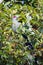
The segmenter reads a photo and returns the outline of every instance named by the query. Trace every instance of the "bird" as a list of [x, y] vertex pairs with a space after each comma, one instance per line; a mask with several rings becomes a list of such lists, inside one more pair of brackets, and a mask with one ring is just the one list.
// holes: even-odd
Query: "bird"
[[33, 51], [34, 48], [31, 42], [30, 43], [29, 41], [25, 43], [25, 46], [28, 46], [28, 49], [32, 49]]
[[0, 5], [3, 1], [4, 0], [0, 0]]
[[12, 22], [12, 28], [15, 33], [16, 31], [20, 25], [22, 23], [18, 22], [17, 17], [18, 19], [19, 15], [15, 15], [14, 17], [13, 15]]
[[34, 49], [34, 48], [31, 42], [30, 43], [26, 34], [22, 34], [22, 35], [27, 41], [25, 44], [25, 46], [28, 46], [28, 49]]

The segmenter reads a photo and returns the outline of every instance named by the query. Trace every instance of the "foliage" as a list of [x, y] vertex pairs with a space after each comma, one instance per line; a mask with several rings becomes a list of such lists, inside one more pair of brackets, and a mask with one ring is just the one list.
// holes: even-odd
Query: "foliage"
[[[30, 2], [29, 3], [30, 0], [28, 0], [28, 2], [25, 2], [22, 6], [21, 2], [20, 4], [16, 3], [12, 0], [7, 2], [5, 1], [3, 1], [0, 5], [0, 65], [43, 65], [43, 16], [42, 18], [43, 14], [43, 5], [41, 4], [43, 4], [41, 0], [39, 0], [40, 1], [36, 3], [38, 5], [36, 6], [35, 6], [35, 2], [34, 2], [35, 0], [33, 0]], [[20, 18], [18, 18], [18, 21], [22, 23], [21, 24], [19, 28], [17, 29], [17, 33], [15, 33], [12, 29], [12, 17], [17, 14], [18, 14], [20, 15]], [[27, 36], [28, 40], [29, 43], [33, 45], [33, 49], [31, 49], [29, 45], [27, 46], [24, 44], [27, 43], [27, 39], [26, 39], [21, 35], [24, 34]], [[30, 17], [31, 15], [32, 19], [30, 22], [30, 27], [27, 22], [26, 15], [28, 12]], [[22, 25], [26, 24], [25, 25], [25, 26]], [[31, 28], [31, 32], [30, 30]], [[36, 0], [37, 1], [39, 1], [37, 0]], [[34, 6], [33, 4], [34, 3]]]

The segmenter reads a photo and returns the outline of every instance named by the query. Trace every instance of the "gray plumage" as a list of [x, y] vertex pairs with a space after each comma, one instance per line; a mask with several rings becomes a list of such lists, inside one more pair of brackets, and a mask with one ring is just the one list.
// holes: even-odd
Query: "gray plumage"
[[20, 25], [22, 23], [18, 22], [17, 18], [20, 16], [17, 15], [13, 17], [12, 22], [12, 28], [14, 31], [15, 33], [16, 31]]

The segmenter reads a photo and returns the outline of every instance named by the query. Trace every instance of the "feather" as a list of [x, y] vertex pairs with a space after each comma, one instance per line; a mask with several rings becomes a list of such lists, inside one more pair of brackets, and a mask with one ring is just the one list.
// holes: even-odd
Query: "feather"
[[20, 25], [22, 23], [18, 22], [17, 18], [20, 16], [14, 16], [12, 20], [12, 28], [15, 33], [16, 31]]
[[4, 0], [0, 0], [0, 3], [4, 2], [2, 1]]
[[27, 42], [26, 41], [25, 46], [28, 46], [29, 49], [34, 49], [34, 48], [31, 42]]

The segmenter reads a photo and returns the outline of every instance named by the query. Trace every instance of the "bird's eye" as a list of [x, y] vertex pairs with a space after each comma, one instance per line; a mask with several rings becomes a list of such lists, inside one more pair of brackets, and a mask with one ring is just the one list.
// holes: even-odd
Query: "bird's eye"
[[16, 16], [12, 17], [15, 18], [16, 18]]

